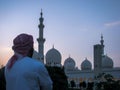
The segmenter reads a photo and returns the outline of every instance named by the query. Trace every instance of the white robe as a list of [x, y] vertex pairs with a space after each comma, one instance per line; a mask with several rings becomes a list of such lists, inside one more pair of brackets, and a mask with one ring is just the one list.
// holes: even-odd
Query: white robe
[[16, 61], [12, 67], [11, 69], [7, 69], [7, 64], [5, 70], [6, 86], [6, 90], [52, 90], [52, 82], [47, 70], [44, 65], [45, 64], [43, 64], [39, 61], [36, 60], [28, 57], [25, 57], [21, 59]]

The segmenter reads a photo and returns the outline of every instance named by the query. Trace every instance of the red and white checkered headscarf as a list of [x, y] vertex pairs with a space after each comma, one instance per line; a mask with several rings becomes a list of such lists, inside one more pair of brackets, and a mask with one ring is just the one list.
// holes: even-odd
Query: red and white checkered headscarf
[[9, 70], [13, 65], [15, 62], [19, 57], [20, 56], [24, 57], [28, 55], [28, 54], [31, 49], [32, 47], [33, 49], [33, 42], [34, 44], [32, 35], [24, 34], [25, 33], [18, 35], [13, 41], [13, 45], [12, 49], [14, 50], [14, 54], [10, 59], [10, 61], [8, 65]]

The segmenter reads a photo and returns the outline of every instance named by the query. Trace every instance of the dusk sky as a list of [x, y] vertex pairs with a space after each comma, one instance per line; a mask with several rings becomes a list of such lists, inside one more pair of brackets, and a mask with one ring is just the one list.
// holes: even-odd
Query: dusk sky
[[105, 47], [105, 54], [106, 54], [111, 58], [112, 58], [114, 63], [114, 67], [120, 67], [120, 0], [0, 0], [0, 63], [4, 63], [4, 65], [5, 65], [9, 58], [12, 56], [13, 52], [11, 48], [13, 44], [13, 40], [18, 34], [23, 33], [27, 33], [33, 35], [34, 39], [34, 45], [36, 52], [38, 49], [38, 42], [36, 41], [36, 37], [37, 39], [39, 34], [38, 35], [39, 30], [38, 27], [41, 9], [42, 7], [45, 28], [44, 29], [44, 37], [46, 40], [44, 44], [44, 52], [46, 55], [46, 52], [54, 46], [61, 54], [62, 56], [62, 63], [63, 65], [65, 59], [69, 57], [69, 55], [75, 60], [76, 64], [77, 67], [80, 68], [80, 65], [83, 60], [87, 57], [87, 59], [91, 61], [92, 65], [93, 63], [93, 45], [101, 43], [100, 42], [100, 38], [102, 33], [103, 34]]

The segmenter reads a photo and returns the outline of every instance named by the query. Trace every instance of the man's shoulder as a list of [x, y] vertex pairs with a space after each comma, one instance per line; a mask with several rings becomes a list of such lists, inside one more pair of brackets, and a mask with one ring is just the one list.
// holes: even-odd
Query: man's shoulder
[[25, 57], [26, 61], [30, 62], [36, 65], [44, 65], [42, 62], [36, 59], [31, 58], [29, 57]]

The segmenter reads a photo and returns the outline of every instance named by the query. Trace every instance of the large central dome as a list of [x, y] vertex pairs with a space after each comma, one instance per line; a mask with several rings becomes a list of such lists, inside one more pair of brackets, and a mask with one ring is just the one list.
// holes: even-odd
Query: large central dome
[[53, 47], [53, 48], [49, 50], [46, 54], [46, 65], [52, 66], [50, 65], [55, 66], [57, 66], [55, 65], [61, 64], [61, 55], [59, 51]]

